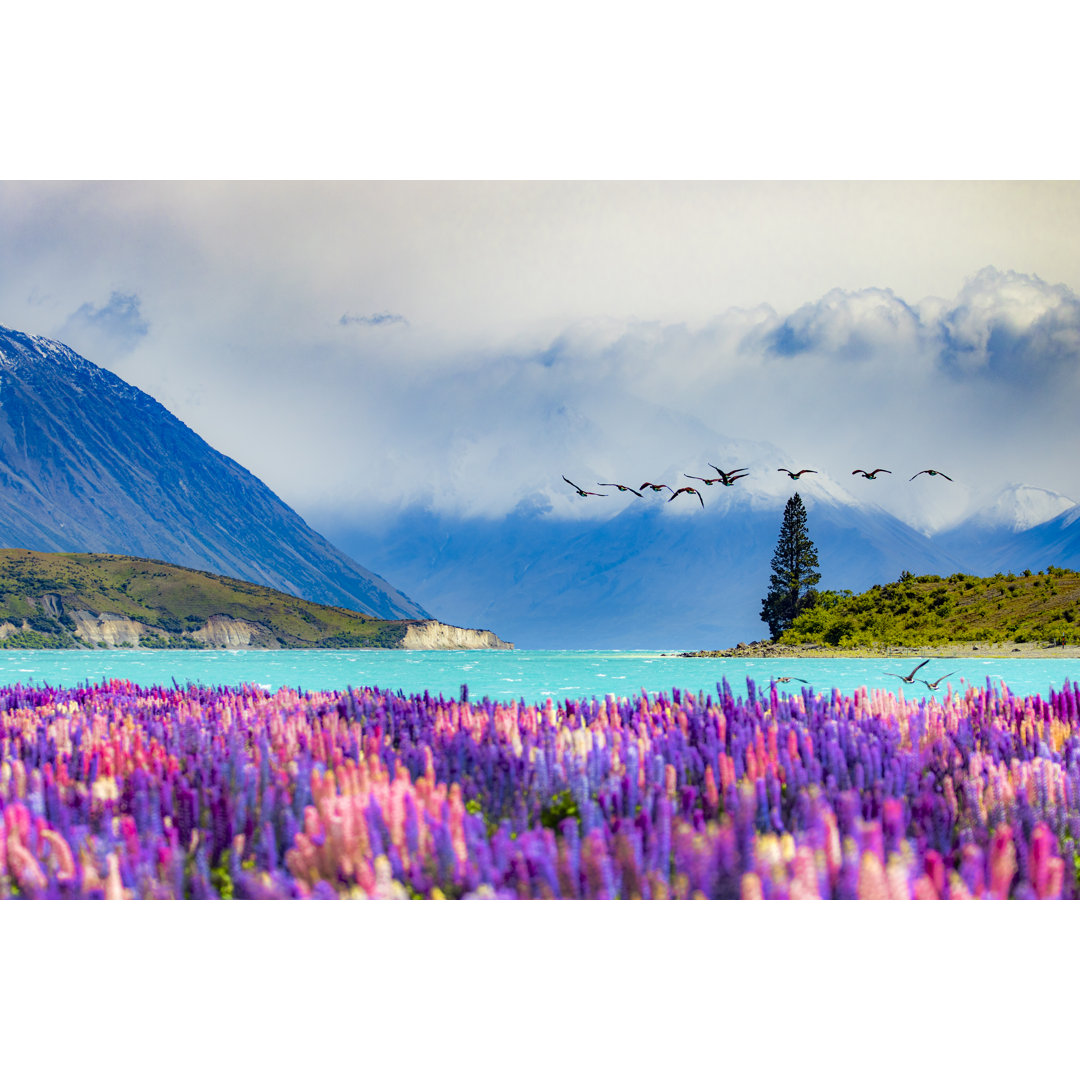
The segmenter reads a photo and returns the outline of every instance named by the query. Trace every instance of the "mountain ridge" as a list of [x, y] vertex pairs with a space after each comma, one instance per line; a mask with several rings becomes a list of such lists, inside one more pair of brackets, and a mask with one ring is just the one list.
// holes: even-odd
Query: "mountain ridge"
[[[501, 518], [455, 517], [415, 506], [376, 527], [323, 521], [322, 529], [344, 549], [367, 550], [411, 594], [469, 624], [498, 625], [523, 648], [701, 648], [703, 643], [748, 641], [760, 638], [768, 630], [759, 617], [786, 499], [733, 491], [723, 500], [677, 510], [662, 497], [645, 501], [631, 497], [624, 508], [605, 518], [560, 517], [542, 498], [523, 499], [515, 511]], [[860, 591], [905, 573], [941, 575], [1033, 570], [1051, 565], [1080, 567], [1080, 508], [1076, 507], [1025, 531], [991, 530], [976, 533], [987, 541], [981, 549], [946, 534], [928, 537], [880, 507], [821, 498], [804, 487], [810, 537], [819, 550], [823, 589]]]
[[[527, 508], [500, 519], [456, 518], [413, 507], [378, 531], [354, 529], [340, 523], [323, 523], [323, 528], [341, 547], [368, 550], [410, 593], [472, 625], [497, 625], [522, 648], [694, 648], [704, 641], [757, 639], [765, 629], [757, 614], [768, 589], [769, 561], [778, 537], [784, 501], [747, 507], [733, 501], [701, 511], [674, 511], [660, 498], [646, 502], [635, 499], [616, 515], [602, 520], [574, 520]], [[950, 574], [962, 568], [924, 536], [892, 517], [849, 505], [809, 501], [809, 532], [821, 555], [824, 588], [868, 587], [885, 573], [897, 576], [905, 569]]]
[[322, 603], [338, 604], [382, 618], [431, 618], [428, 612], [390, 583], [332, 545], [243, 466], [213, 448], [152, 397], [59, 342], [0, 327], [0, 545], [47, 551], [110, 551], [142, 556], [257, 582]]

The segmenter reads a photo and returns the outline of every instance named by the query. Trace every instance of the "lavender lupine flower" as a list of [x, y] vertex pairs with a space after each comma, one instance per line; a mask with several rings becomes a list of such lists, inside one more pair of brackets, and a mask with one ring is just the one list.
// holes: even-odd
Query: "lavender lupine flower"
[[[149, 688], [115, 680], [95, 688], [4, 688], [0, 713], [0, 896], [376, 896], [411, 895], [618, 896], [1076, 896], [1071, 866], [1080, 833], [1080, 735], [1076, 687], [1024, 700], [993, 686], [915, 702], [882, 692], [780, 695], [775, 685], [742, 701], [722, 682], [717, 696], [681, 693], [541, 706], [391, 695], [371, 686], [339, 694], [196, 687]], [[557, 792], [566, 792], [577, 810], [552, 830], [540, 818]]]

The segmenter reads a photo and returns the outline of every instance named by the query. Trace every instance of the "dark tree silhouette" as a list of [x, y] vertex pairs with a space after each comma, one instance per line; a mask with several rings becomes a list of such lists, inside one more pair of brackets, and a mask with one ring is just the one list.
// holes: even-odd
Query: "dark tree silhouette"
[[796, 616], [816, 601], [817, 593], [814, 587], [820, 580], [817, 551], [807, 532], [805, 507], [799, 495], [795, 493], [786, 504], [778, 542], [771, 563], [770, 589], [767, 596], [763, 599], [760, 617], [769, 627], [771, 637], [774, 641], [791, 626]]

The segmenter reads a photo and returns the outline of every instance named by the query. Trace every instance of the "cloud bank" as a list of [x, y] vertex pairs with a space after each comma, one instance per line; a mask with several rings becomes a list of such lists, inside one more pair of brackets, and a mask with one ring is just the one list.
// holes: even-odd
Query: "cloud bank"
[[[842, 497], [877, 503], [928, 532], [954, 523], [1007, 483], [1030, 483], [1080, 497], [1072, 466], [1078, 444], [1070, 417], [1080, 399], [1080, 304], [1072, 291], [1030, 275], [986, 267], [970, 278], [952, 301], [931, 297], [910, 303], [888, 289], [834, 290], [784, 317], [769, 307], [726, 311], [701, 329], [654, 323], [584, 322], [560, 332], [547, 347], [522, 354], [493, 353], [452, 365], [411, 386], [403, 376], [379, 375], [377, 400], [390, 403], [368, 448], [405, 503], [419, 501], [444, 512], [499, 514], [516, 507], [550, 507], [556, 515], [606, 515], [624, 507], [618, 498], [582, 500], [560, 480], [563, 473], [586, 488], [603, 481], [637, 486], [647, 480], [680, 486], [688, 473], [712, 475], [706, 464], [752, 467], [748, 488], [779, 495], [789, 482], [777, 468], [820, 470], [800, 485], [831, 484]], [[379, 492], [371, 489], [353, 504], [385, 508]], [[908, 478], [930, 467], [953, 476], [953, 484], [929, 477]], [[851, 470], [892, 469], [871, 484]], [[390, 421], [410, 418], [394, 437]]]

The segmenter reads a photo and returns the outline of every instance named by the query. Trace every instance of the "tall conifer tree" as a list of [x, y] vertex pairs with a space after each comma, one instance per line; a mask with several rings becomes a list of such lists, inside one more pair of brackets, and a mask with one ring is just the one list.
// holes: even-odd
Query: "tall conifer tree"
[[817, 551], [807, 532], [805, 507], [799, 495], [795, 494], [787, 501], [777, 545], [772, 560], [769, 592], [762, 602], [761, 619], [768, 624], [773, 641], [789, 628], [800, 612], [813, 605], [818, 596], [814, 587], [820, 580]]

